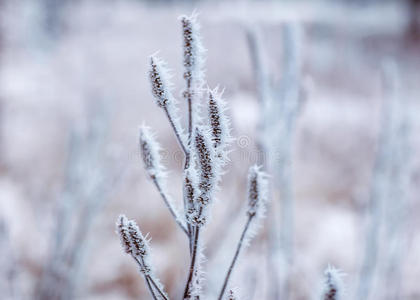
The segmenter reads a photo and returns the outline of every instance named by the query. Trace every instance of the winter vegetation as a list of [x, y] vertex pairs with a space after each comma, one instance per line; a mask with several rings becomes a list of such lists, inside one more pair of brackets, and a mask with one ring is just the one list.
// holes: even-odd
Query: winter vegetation
[[420, 291], [417, 280], [420, 275], [420, 225], [418, 136], [420, 45], [419, 1], [268, 1], [88, 0], [66, 1], [40, 0], [0, 0], [0, 299], [157, 299], [265, 299], [269, 300], [328, 299], [419, 299]]
[[[216, 89], [203, 91], [204, 77], [204, 52], [196, 14], [179, 17], [182, 23], [185, 89], [182, 96], [187, 103], [187, 131], [182, 128], [178, 104], [171, 92], [172, 86], [165, 63], [153, 54], [150, 59], [149, 77], [153, 96], [158, 106], [163, 109], [173, 130], [179, 145], [184, 154], [183, 175], [183, 197], [184, 209], [180, 213], [166, 191], [165, 175], [159, 154], [160, 146], [148, 127], [142, 126], [140, 130], [140, 151], [146, 172], [155, 185], [179, 228], [187, 235], [189, 242], [190, 261], [183, 295], [183, 299], [203, 299], [204, 287], [203, 263], [205, 258], [202, 232], [211, 218], [210, 212], [216, 190], [223, 174], [223, 168], [228, 160], [228, 147], [230, 140], [230, 124], [222, 94]], [[242, 248], [248, 244], [257, 231], [260, 221], [264, 216], [268, 192], [267, 179], [261, 168], [255, 165], [249, 168], [247, 190], [248, 199], [247, 208], [247, 220], [239, 240], [235, 253], [224, 280], [218, 299], [224, 299], [230, 278]], [[144, 278], [153, 299], [170, 299], [153, 273], [149, 261], [150, 251], [147, 238], [143, 236], [136, 224], [123, 215], [118, 218], [116, 225], [123, 249], [135, 259]], [[234, 297], [231, 292], [227, 297]]]

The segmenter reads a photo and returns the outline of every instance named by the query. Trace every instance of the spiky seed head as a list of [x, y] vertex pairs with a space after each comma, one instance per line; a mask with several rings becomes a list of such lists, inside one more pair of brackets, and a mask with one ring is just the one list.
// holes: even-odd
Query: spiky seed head
[[154, 55], [150, 56], [149, 77], [151, 83], [152, 93], [159, 107], [166, 107], [171, 100], [172, 102], [172, 94], [170, 93], [170, 89], [171, 85], [168, 80], [167, 69], [166, 71], [165, 63]]
[[128, 229], [130, 237], [132, 244], [132, 250], [133, 255], [140, 257], [141, 256], [145, 256], [147, 253], [144, 237], [142, 235], [137, 225], [134, 221], [130, 220], [128, 223]]
[[337, 269], [334, 267], [329, 265], [325, 271], [324, 274], [325, 277], [324, 288], [322, 295], [322, 300], [338, 300], [342, 298], [343, 291], [343, 287], [342, 278], [343, 274]]
[[197, 175], [195, 171], [191, 166], [190, 168], [186, 169], [184, 173], [184, 194], [186, 206], [186, 216], [187, 222], [192, 223], [194, 219], [197, 214], [197, 209], [195, 204], [196, 200], [196, 188], [197, 188], [195, 180]]
[[120, 215], [116, 223], [116, 230], [120, 238], [121, 244], [123, 248], [126, 253], [131, 254], [131, 250], [130, 237], [128, 229], [128, 220], [125, 215]]
[[216, 170], [215, 169], [213, 150], [210, 145], [209, 140], [208, 133], [201, 129], [198, 126], [195, 130], [194, 141], [195, 150], [195, 154], [197, 158], [200, 181], [199, 184], [199, 188], [202, 193], [209, 193], [212, 188]]
[[217, 87], [212, 90], [208, 89], [208, 103], [207, 103], [209, 123], [210, 123], [211, 138], [218, 158], [222, 165], [227, 161], [227, 152], [226, 148], [231, 140], [230, 129], [230, 122], [228, 117], [226, 113], [226, 104], [222, 97], [223, 92], [219, 92]]
[[197, 20], [197, 16], [194, 12], [191, 16], [181, 16], [180, 18], [182, 25], [184, 58], [183, 62], [185, 68], [184, 77], [187, 81], [197, 76], [202, 64], [203, 60], [203, 52], [204, 50], [201, 43], [200, 29]]
[[247, 213], [250, 217], [259, 216], [263, 216], [265, 208], [265, 204], [267, 200], [267, 194], [268, 184], [266, 176], [264, 172], [262, 172], [260, 166], [254, 165], [249, 169], [248, 176], [248, 208]]
[[222, 133], [221, 122], [220, 109], [212, 91], [209, 91], [208, 95], [208, 99], [209, 117], [212, 134], [212, 138], [215, 149], [216, 148], [220, 146], [222, 141]]
[[140, 270], [143, 274], [147, 275], [151, 273], [151, 268], [148, 263], [149, 248], [147, 239], [142, 234], [135, 221], [129, 220], [127, 226], [130, 239], [131, 247], [131, 253], [133, 257], [142, 259], [143, 263]]
[[160, 147], [156, 140], [154, 135], [149, 127], [143, 125], [140, 129], [139, 143], [141, 155], [143, 160], [146, 171], [151, 178], [153, 178], [161, 176], [163, 172], [163, 168], [161, 162], [159, 151]]
[[[183, 30], [184, 44], [184, 66], [187, 68], [191, 68], [194, 64], [194, 57], [195, 51], [194, 47], [193, 28], [193, 24], [191, 21], [191, 19], [186, 16], [184, 16], [181, 18]], [[183, 74], [186, 79], [191, 77], [191, 73], [187, 73], [189, 72], [187, 71]]]

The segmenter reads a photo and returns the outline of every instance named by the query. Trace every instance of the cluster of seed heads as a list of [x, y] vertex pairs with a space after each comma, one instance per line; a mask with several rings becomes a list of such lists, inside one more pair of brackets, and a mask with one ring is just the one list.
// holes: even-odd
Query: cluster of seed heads
[[140, 261], [141, 268], [141, 272], [146, 275], [150, 275], [150, 267], [147, 263], [148, 249], [148, 242], [146, 238], [142, 234], [134, 220], [129, 220], [122, 214], [118, 219], [116, 226], [117, 228], [117, 233], [119, 234], [122, 246], [125, 252], [131, 255], [135, 259]]

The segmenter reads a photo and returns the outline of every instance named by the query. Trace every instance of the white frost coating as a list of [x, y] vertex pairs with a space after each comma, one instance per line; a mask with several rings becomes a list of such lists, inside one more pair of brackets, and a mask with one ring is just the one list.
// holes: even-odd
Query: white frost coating
[[197, 247], [197, 258], [195, 270], [193, 279], [191, 283], [191, 298], [196, 300], [198, 295], [199, 296], [203, 294], [203, 290], [202, 288], [204, 279], [203, 265], [206, 259], [204, 254], [203, 251], [202, 241], [199, 241]]
[[159, 152], [161, 148], [155, 138], [155, 135], [148, 126], [142, 125], [140, 128], [139, 141], [139, 145], [141, 154], [145, 169], [148, 175], [152, 178], [160, 179], [164, 177], [164, 168], [161, 162], [161, 158]]
[[231, 133], [231, 124], [230, 120], [227, 115], [227, 106], [225, 101], [222, 97], [223, 91], [219, 92], [217, 87], [212, 90], [208, 89], [207, 94], [208, 94], [207, 101], [207, 110], [211, 134], [212, 136], [211, 138], [216, 152], [216, 156], [219, 162], [222, 166], [228, 161], [228, 152], [227, 147], [232, 140]]
[[343, 275], [340, 270], [339, 270], [334, 267], [329, 265], [325, 271], [324, 272], [325, 279], [324, 284], [324, 286], [321, 299], [324, 300], [338, 300], [342, 299], [343, 295], [343, 290], [344, 290], [343, 286], [342, 277]]
[[197, 179], [198, 185], [196, 201], [195, 202], [197, 213], [193, 220], [194, 225], [201, 226], [205, 224], [208, 218], [208, 207], [212, 199], [212, 195], [215, 189], [219, 172], [219, 167], [216, 162], [214, 149], [212, 145], [211, 134], [208, 128], [202, 127], [195, 127], [193, 138], [192, 156], [197, 167]]

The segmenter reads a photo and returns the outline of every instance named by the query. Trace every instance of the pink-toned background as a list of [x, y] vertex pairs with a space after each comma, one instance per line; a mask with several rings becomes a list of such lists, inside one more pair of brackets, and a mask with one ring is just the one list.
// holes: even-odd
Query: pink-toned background
[[[76, 299], [149, 299], [137, 267], [122, 250], [113, 226], [120, 212], [135, 219], [144, 232], [151, 232], [153, 259], [159, 277], [173, 297], [179, 297], [185, 283], [188, 260], [187, 240], [175, 225], [151, 182], [146, 178], [138, 153], [138, 126], [144, 122], [153, 128], [165, 150], [164, 162], [170, 171], [168, 189], [181, 206], [181, 154], [165, 116], [152, 99], [146, 74], [147, 56], [159, 50], [173, 71], [176, 95], [180, 96], [182, 88], [182, 43], [178, 16], [198, 10], [204, 44], [207, 49], [207, 79], [210, 86], [219, 85], [224, 88], [236, 139], [213, 213], [213, 219], [205, 233], [206, 239], [208, 290], [218, 289], [244, 222], [246, 171], [255, 161], [258, 108], [254, 78], [244, 28], [248, 26], [260, 26], [271, 70], [281, 77], [281, 25], [291, 20], [300, 22], [304, 31], [303, 52], [303, 74], [308, 83], [307, 100], [298, 121], [293, 158], [293, 187], [296, 201], [295, 262], [292, 278], [292, 299], [310, 299], [316, 292], [326, 265], [332, 263], [348, 274], [344, 279], [350, 295], [357, 282], [364, 242], [364, 214], [380, 124], [382, 96], [380, 64], [389, 57], [398, 64], [403, 98], [411, 116], [413, 159], [406, 232], [409, 240], [402, 262], [402, 299], [419, 299], [418, 279], [420, 275], [419, 178], [419, 145], [420, 45], [408, 31], [407, 7], [403, 1], [374, 2], [370, 4], [329, 1], [204, 1], [200, 2], [108, 1], [69, 1], [59, 8], [59, 16], [53, 28], [45, 23], [54, 7], [46, 8], [41, 1], [1, 1], [0, 86], [0, 215], [4, 229], [0, 239], [0, 273], [5, 284], [0, 287], [0, 299], [32, 299], [49, 258], [59, 203], [71, 200], [75, 207], [84, 207], [86, 199], [65, 189], [72, 132], [86, 132], [92, 119], [99, 115], [99, 147], [87, 150], [76, 144], [86, 154], [80, 161], [80, 171], [75, 187], [89, 189], [89, 183], [104, 175], [103, 193], [96, 197], [103, 199], [85, 240], [81, 269], [76, 286]], [[242, 257], [232, 282], [244, 299], [250, 299], [252, 289], [256, 299], [262, 299], [267, 288], [265, 233], [264, 229]], [[70, 228], [77, 228], [79, 212], [71, 213]]]

